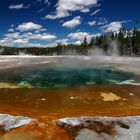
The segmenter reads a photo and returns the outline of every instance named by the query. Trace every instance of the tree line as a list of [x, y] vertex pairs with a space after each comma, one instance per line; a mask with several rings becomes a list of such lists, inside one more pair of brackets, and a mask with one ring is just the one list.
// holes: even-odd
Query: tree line
[[118, 32], [117, 33], [111, 32], [94, 37], [89, 41], [86, 36], [81, 44], [68, 44], [66, 45], [59, 43], [54, 47], [35, 47], [37, 46], [32, 47], [28, 47], [28, 46], [20, 48], [15, 47], [1, 46], [0, 47], [0, 55], [49, 55], [47, 56], [54, 55], [88, 55], [91, 49], [94, 53], [95, 48], [96, 49], [102, 50], [103, 53], [107, 55], [113, 55], [111, 54], [115, 51], [119, 52], [117, 53], [122, 56], [122, 55], [139, 56], [140, 54], [140, 30], [136, 28], [132, 29], [122, 29]]

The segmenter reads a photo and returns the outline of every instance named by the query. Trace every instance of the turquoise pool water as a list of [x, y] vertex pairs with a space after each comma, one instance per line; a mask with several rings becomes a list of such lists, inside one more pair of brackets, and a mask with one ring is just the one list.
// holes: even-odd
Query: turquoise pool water
[[135, 76], [135, 74], [127, 72], [119, 71], [114, 69], [110, 67], [106, 67], [102, 66], [104, 67], [90, 68], [68, 68], [60, 67], [40, 68], [28, 71], [23, 72], [19, 74], [12, 76], [9, 75], [9, 76], [4, 77], [4, 79], [1, 78], [1, 81], [4, 80], [7, 82], [10, 82], [15, 83], [24, 87], [43, 88], [55, 88], [68, 87], [72, 87], [86, 85], [105, 84], [116, 84], [126, 80], [133, 79]]

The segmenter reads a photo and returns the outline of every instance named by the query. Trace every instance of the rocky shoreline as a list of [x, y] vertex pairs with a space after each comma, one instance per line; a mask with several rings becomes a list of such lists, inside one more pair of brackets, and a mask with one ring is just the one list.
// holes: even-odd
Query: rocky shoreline
[[21, 127], [22, 126], [27, 125], [33, 121], [33, 119], [28, 117], [18, 116], [14, 116], [6, 114], [0, 114], [0, 132], [7, 132], [15, 128]]
[[140, 116], [134, 116], [130, 117], [88, 117], [70, 118], [66, 118], [60, 119], [57, 123], [58, 126], [60, 126], [66, 130], [69, 134], [75, 140], [139, 140], [140, 138]]
[[[130, 116], [126, 117], [83, 117], [63, 118], [56, 121], [56, 126], [59, 128], [66, 130], [67, 133], [71, 140], [139, 140], [140, 134], [140, 116]], [[0, 114], [0, 133], [6, 133], [16, 128], [17, 128], [28, 125], [37, 121], [34, 119], [28, 117], [18, 116], [14, 116], [6, 114]], [[40, 126], [39, 123], [38, 121], [38, 125]], [[47, 131], [47, 128], [43, 128], [46, 129]]]

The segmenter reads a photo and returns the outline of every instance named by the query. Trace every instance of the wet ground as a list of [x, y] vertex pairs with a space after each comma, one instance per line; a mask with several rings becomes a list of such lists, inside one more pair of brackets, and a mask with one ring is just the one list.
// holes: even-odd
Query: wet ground
[[[60, 139], [71, 140], [72, 138], [67, 132], [66, 130], [56, 124], [59, 119], [67, 117], [94, 116], [111, 116], [109, 117], [140, 116], [140, 90], [139, 81], [140, 83], [139, 59], [135, 58], [133, 63], [133, 59], [127, 58], [125, 62], [124, 59], [118, 58], [115, 59], [115, 63], [107, 57], [99, 62], [92, 60], [96, 58], [89, 59], [89, 57], [77, 58], [73, 58], [69, 59], [64, 57], [61, 57], [57, 59], [52, 57], [48, 58], [43, 57], [41, 58], [27, 58], [29, 57], [21, 58], [14, 58], [10, 59], [8, 58], [1, 58], [0, 65], [0, 106], [0, 114], [8, 114], [22, 116], [27, 116], [39, 120], [26, 126], [18, 128], [6, 133], [1, 132], [0, 140], [58, 140]], [[106, 68], [105, 71], [100, 71], [100, 69], [96, 69], [96, 71], [101, 73], [94, 73], [97, 77], [93, 77], [93, 79], [81, 77], [84, 82], [80, 84], [74, 86], [75, 81], [69, 84], [73, 86], [66, 84], [67, 78], [61, 81], [65, 83], [54, 87], [51, 85], [48, 89], [41, 86], [37, 86], [31, 81], [38, 82], [35, 76], [44, 76], [44, 73], [38, 73], [38, 69], [44, 69], [56, 66], [60, 68], [60, 67], [65, 66], [66, 70], [70, 67], [77, 68], [84, 68], [88, 71], [84, 71], [84, 74], [88, 72], [89, 73], [89, 68], [93, 68], [92, 70], [98, 67], [108, 68], [108, 65], [118, 74], [118, 70], [122, 76], [111, 74], [112, 71], [108, 71]], [[110, 80], [108, 83], [103, 82], [100, 84], [94, 79], [99, 78]], [[62, 73], [67, 72], [63, 70], [61, 74], [56, 74], [58, 81]], [[30, 75], [24, 73], [27, 71], [31, 71]], [[75, 77], [75, 71], [72, 71], [73, 77]], [[18, 80], [13, 81], [18, 74]], [[125, 81], [125, 84], [117, 84], [122, 82]], [[28, 80], [28, 77], [32, 78], [32, 80]], [[37, 70], [36, 74], [33, 70]], [[20, 84], [24, 79], [24, 83]], [[135, 80], [132, 82], [128, 81], [130, 80]], [[93, 75], [93, 74], [90, 70], [90, 74]], [[103, 74], [108, 75], [103, 77]], [[44, 78], [40, 80], [44, 81]], [[90, 75], [85, 75], [88, 77]], [[76, 81], [82, 82], [78, 80]]]
[[[135, 115], [139, 115], [140, 99], [140, 93], [139, 95], [140, 87], [138, 86], [128, 86], [124, 85], [112, 86], [105, 85], [99, 86], [95, 86], [94, 87], [90, 86], [76, 88], [60, 89], [52, 89], [45, 91], [47, 90], [39, 89], [0, 89], [0, 104], [1, 108], [6, 106], [6, 110], [4, 113], [12, 112], [10, 114], [16, 113], [16, 109], [17, 110], [21, 111], [22, 114], [18, 114], [16, 115], [21, 115], [30, 116], [45, 116], [49, 115], [61, 117], [76, 116], [90, 115], [99, 116], [122, 116]], [[106, 101], [103, 96], [102, 93], [106, 93], [108, 96], [108, 100]], [[112, 102], [112, 97], [109, 93], [116, 95], [115, 98], [113, 95], [113, 100]], [[116, 98], [116, 96], [118, 97], [120, 98]]]

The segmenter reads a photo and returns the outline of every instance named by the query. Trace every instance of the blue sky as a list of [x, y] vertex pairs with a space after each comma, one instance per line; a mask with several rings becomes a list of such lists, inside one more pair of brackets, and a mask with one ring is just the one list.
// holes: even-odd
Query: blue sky
[[[139, 10], [140, 0], [1, 0], [0, 3], [0, 45], [13, 46], [19, 47], [26, 46], [44, 46], [44, 47], [57, 45], [55, 44], [60, 43], [65, 43], [63, 44], [72, 43], [81, 43], [85, 35], [89, 41], [93, 36], [98, 36], [105, 33], [110, 31], [117, 32], [120, 28], [124, 27], [128, 28], [132, 28], [136, 26], [135, 21], [140, 19], [140, 8]], [[140, 25], [136, 25], [139, 27]]]

